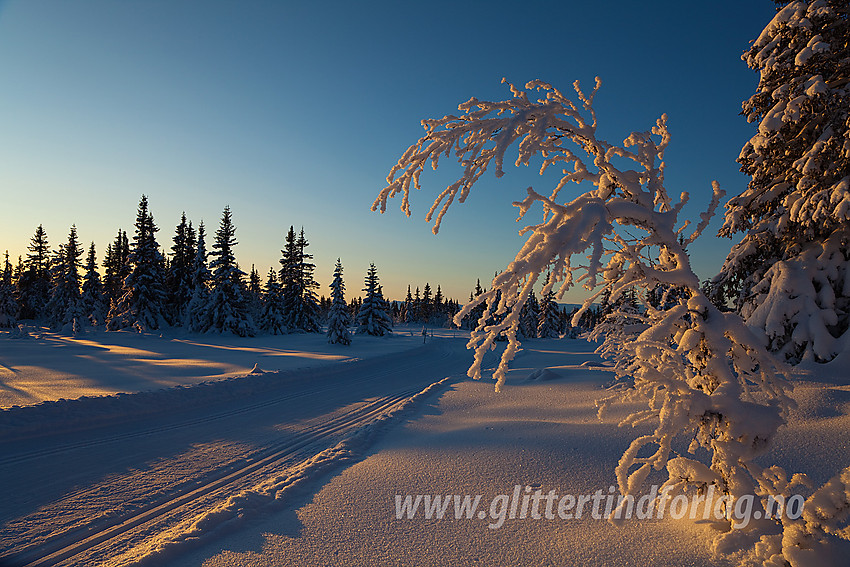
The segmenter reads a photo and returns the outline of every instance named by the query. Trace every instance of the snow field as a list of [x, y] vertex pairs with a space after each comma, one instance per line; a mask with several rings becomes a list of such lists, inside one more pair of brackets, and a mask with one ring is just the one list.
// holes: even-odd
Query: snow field
[[324, 334], [298, 334], [244, 338], [229, 336], [180, 333], [172, 335], [156, 333], [143, 335], [129, 332], [95, 332], [73, 337], [29, 327], [31, 338], [13, 339], [9, 331], [0, 331], [0, 408], [81, 397], [140, 392], [242, 376], [250, 372], [256, 363], [265, 371], [291, 370], [374, 356], [416, 347], [422, 343], [404, 333], [384, 339], [358, 336], [349, 347], [328, 344]]
[[[722, 565], [709, 553], [717, 525], [693, 520], [628, 520], [619, 528], [585, 514], [580, 520], [508, 519], [497, 529], [489, 529], [490, 518], [396, 519], [396, 495], [482, 495], [479, 510], [487, 510], [492, 499], [520, 485], [563, 494], [591, 494], [615, 484], [614, 467], [639, 430], [615, 425], [641, 404], [616, 405], [599, 421], [595, 405], [611, 383], [610, 367], [591, 352], [595, 345], [579, 340], [528, 340], [516, 355], [501, 394], [493, 391], [493, 383], [462, 378], [471, 359], [462, 336], [446, 330], [423, 346], [419, 328], [410, 336], [376, 340], [375, 353], [391, 349], [397, 339], [416, 349], [294, 371], [270, 372], [151, 392], [45, 403], [0, 413], [29, 417], [3, 425], [7, 440], [0, 439], [0, 485], [7, 487], [0, 527], [0, 564], [55, 565], [261, 566], [266, 565]], [[779, 464], [791, 472], [807, 472], [816, 485], [847, 465], [850, 424], [850, 387], [834, 364], [796, 370], [794, 397], [798, 405], [761, 464]], [[666, 470], [652, 473], [646, 485], [664, 482]], [[500, 352], [490, 353], [483, 367], [491, 370]], [[687, 439], [673, 449], [685, 455]]]
[[[281, 375], [270, 373], [147, 394], [85, 399], [58, 405], [87, 405], [106, 401], [132, 408], [133, 399], [158, 395], [165, 402], [185, 403], [182, 410], [141, 415], [130, 421], [114, 414], [103, 426], [63, 436], [62, 416], [54, 416], [54, 434], [5, 442], [0, 463], [0, 483], [10, 488], [10, 497], [4, 506], [0, 536], [0, 561], [29, 565], [132, 564], [142, 561], [158, 562], [180, 548], [208, 537], [222, 526], [235, 523], [273, 505], [323, 471], [355, 458], [385, 424], [400, 417], [446, 381], [430, 379], [434, 373], [451, 376], [463, 371], [467, 358], [459, 341], [436, 341], [412, 351]], [[50, 403], [18, 410], [43, 418]]]
[[[551, 565], [614, 566], [618, 565], [695, 566], [726, 565], [710, 553], [717, 526], [700, 520], [628, 520], [619, 528], [586, 515], [581, 520], [509, 519], [498, 529], [489, 529], [490, 518], [455, 519], [451, 511], [442, 519], [396, 518], [395, 495], [482, 495], [480, 510], [499, 494], [510, 494], [516, 484], [563, 494], [590, 494], [615, 484], [614, 468], [628, 444], [641, 430], [617, 427], [617, 422], [640, 404], [615, 406], [599, 421], [594, 402], [603, 396], [611, 377], [591, 352], [593, 346], [581, 341], [526, 340], [500, 393], [494, 393], [492, 382], [461, 381], [422, 409], [421, 417], [395, 429], [369, 450], [369, 456], [329, 479], [314, 496], [304, 495], [298, 504], [190, 554], [168, 565], [260, 567], [282, 565], [497, 565], [502, 566]], [[811, 474], [818, 482], [846, 465], [850, 411], [845, 385], [799, 383], [799, 408], [765, 460]], [[647, 484], [666, 481], [666, 470], [652, 473]], [[684, 454], [688, 440], [676, 449]]]

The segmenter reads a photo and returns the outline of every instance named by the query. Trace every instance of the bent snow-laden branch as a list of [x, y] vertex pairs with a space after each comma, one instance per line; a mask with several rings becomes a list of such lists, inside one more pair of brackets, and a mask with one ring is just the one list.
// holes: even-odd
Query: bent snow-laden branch
[[[715, 181], [710, 205], [689, 235], [689, 223], [678, 220], [689, 195], [683, 192], [675, 202], [664, 187], [664, 152], [670, 140], [664, 115], [649, 132], [633, 132], [619, 146], [597, 138], [597, 117], [592, 105], [600, 84], [599, 79], [589, 96], [575, 83], [576, 101], [543, 81], [532, 81], [522, 90], [510, 84], [511, 99], [493, 103], [473, 98], [459, 106], [462, 115], [422, 121], [427, 133], [407, 150], [392, 169], [372, 208], [384, 212], [389, 199], [401, 193], [403, 210], [410, 215], [410, 187], [420, 188], [420, 176], [427, 163], [436, 169], [442, 156], [455, 156], [464, 173], [437, 196], [426, 217], [438, 232], [443, 217], [454, 202], [463, 202], [491, 163], [500, 177], [508, 148], [517, 146], [516, 166], [529, 166], [533, 157], [542, 160], [540, 172], [559, 167], [563, 173], [548, 197], [528, 188], [523, 198], [515, 203], [521, 219], [539, 203], [544, 220], [521, 230], [528, 239], [505, 270], [494, 277], [490, 290], [477, 297], [457, 315], [457, 322], [479, 305], [487, 304], [467, 345], [476, 352], [469, 376], [480, 379], [483, 357], [500, 335], [508, 336], [508, 345], [494, 374], [497, 390], [503, 385], [508, 365], [521, 345], [517, 339], [520, 310], [545, 273], [544, 294], [554, 291], [559, 299], [571, 286], [580, 285], [592, 292], [573, 322], [604, 293], [613, 302], [626, 290], [637, 290], [645, 306], [630, 319], [640, 322], [605, 334], [600, 353], [614, 359], [616, 376], [634, 380], [629, 395], [645, 399], [649, 409], [629, 416], [621, 425], [653, 424], [653, 431], [634, 440], [615, 469], [621, 493], [635, 495], [652, 469], [668, 468], [670, 485], [712, 485], [732, 500], [757, 491], [763, 473], [752, 461], [767, 448], [791, 403], [773, 358], [737, 315], [721, 312], [703, 295], [686, 249], [706, 228], [724, 194]], [[712, 457], [708, 466], [693, 458], [669, 459], [676, 437], [691, 438], [690, 453], [705, 447]], [[560, 197], [562, 189], [570, 183], [593, 186], [569, 201]], [[646, 300], [651, 290], [675, 290], [657, 307]], [[531, 90], [541, 93], [536, 101], [528, 96]]]

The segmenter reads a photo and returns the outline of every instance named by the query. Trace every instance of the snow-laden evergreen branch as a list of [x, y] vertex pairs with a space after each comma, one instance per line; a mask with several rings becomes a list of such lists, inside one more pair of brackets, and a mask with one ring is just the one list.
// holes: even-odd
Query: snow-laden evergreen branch
[[710, 292], [716, 303], [732, 302], [750, 326], [762, 330], [769, 340], [769, 349], [794, 365], [802, 361], [829, 362], [850, 345], [850, 144], [850, 8], [846, 0], [811, 0], [787, 2], [776, 14], [743, 57], [750, 68], [759, 72], [759, 84], [754, 95], [743, 103], [743, 114], [759, 128], [744, 146], [738, 158], [742, 171], [751, 177], [747, 189], [729, 200], [721, 236], [744, 233], [744, 239], [732, 248], [720, 273], [711, 281]]

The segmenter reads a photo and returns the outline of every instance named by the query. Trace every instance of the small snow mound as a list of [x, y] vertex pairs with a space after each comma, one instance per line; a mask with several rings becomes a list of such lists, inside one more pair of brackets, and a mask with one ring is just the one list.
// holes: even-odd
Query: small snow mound
[[255, 363], [255, 364], [249, 373], [252, 374], [264, 374], [265, 372], [259, 367], [259, 363]]
[[547, 381], [561, 378], [561, 375], [555, 372], [548, 368], [541, 368], [543, 369], [538, 369], [533, 372], [527, 377], [526, 381]]

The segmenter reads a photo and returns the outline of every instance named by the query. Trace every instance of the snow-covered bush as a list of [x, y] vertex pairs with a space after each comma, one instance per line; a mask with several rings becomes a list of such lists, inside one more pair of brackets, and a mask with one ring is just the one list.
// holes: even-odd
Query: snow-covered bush
[[[678, 218], [689, 197], [685, 192], [675, 201], [664, 188], [664, 152], [670, 140], [664, 115], [649, 132], [634, 132], [620, 146], [599, 139], [593, 99], [600, 85], [599, 79], [589, 96], [575, 82], [576, 101], [547, 83], [532, 80], [524, 87], [544, 94], [533, 101], [528, 92], [511, 85], [512, 99], [493, 103], [473, 98], [459, 106], [462, 115], [422, 121], [427, 134], [409, 148], [389, 173], [386, 185], [372, 205], [383, 212], [389, 198], [402, 193], [402, 210], [409, 215], [410, 185], [420, 189], [420, 175], [427, 164], [437, 167], [441, 156], [455, 154], [464, 172], [436, 198], [426, 218], [435, 220], [434, 233], [454, 200], [463, 202], [476, 182], [491, 164], [500, 178], [507, 149], [518, 143], [517, 166], [529, 165], [534, 156], [542, 158], [541, 174], [552, 167], [562, 169], [562, 176], [548, 197], [528, 188], [524, 198], [514, 203], [521, 219], [538, 203], [543, 209], [543, 220], [520, 231], [529, 237], [510, 265], [494, 277], [490, 289], [466, 305], [456, 318], [457, 323], [480, 304], [487, 305], [467, 345], [476, 352], [469, 376], [480, 379], [484, 356], [503, 332], [509, 341], [494, 375], [497, 390], [503, 385], [508, 365], [520, 347], [517, 335], [522, 308], [541, 276], [550, 273], [541, 292], [559, 297], [578, 282], [593, 292], [573, 318], [575, 326], [597, 298], [606, 294], [612, 303], [630, 289], [643, 304], [640, 312], [627, 314], [637, 323], [616, 333], [607, 333], [599, 352], [614, 359], [616, 376], [634, 381], [618, 398], [643, 398], [649, 407], [626, 418], [622, 425], [650, 424], [654, 430], [633, 440], [615, 469], [622, 494], [636, 495], [652, 469], [668, 468], [670, 484], [710, 484], [733, 500], [757, 491], [763, 476], [752, 460], [767, 449], [791, 402], [786, 393], [787, 384], [760, 340], [735, 313], [723, 313], [703, 294], [686, 249], [704, 231], [724, 194], [715, 182], [709, 208], [689, 235], [689, 223]], [[670, 459], [675, 439], [692, 439], [688, 450], [694, 454], [701, 446], [711, 454], [708, 466], [694, 457]], [[594, 187], [569, 200], [561, 192], [569, 183], [589, 183]], [[650, 302], [645, 299], [658, 289], [677, 289], [676, 297]], [[747, 541], [735, 540], [740, 547], [752, 546], [762, 533], [750, 529]], [[719, 548], [741, 534], [730, 531], [720, 536]]]

